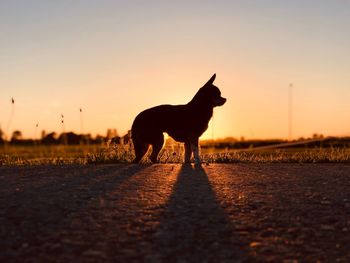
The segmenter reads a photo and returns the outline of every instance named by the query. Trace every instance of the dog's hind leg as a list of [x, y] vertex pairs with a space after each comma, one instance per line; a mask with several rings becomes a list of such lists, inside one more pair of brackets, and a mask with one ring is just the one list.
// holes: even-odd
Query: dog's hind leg
[[154, 138], [153, 142], [151, 143], [152, 147], [152, 153], [150, 157], [151, 161], [154, 163], [158, 162], [157, 161], [157, 158], [159, 153], [163, 146], [164, 142], [164, 137], [162, 133], [158, 135], [158, 136]]
[[135, 153], [136, 157], [133, 162], [135, 163], [139, 163], [142, 158], [146, 153], [149, 147], [149, 145], [141, 142], [139, 142], [136, 140], [134, 141], [133, 141]]

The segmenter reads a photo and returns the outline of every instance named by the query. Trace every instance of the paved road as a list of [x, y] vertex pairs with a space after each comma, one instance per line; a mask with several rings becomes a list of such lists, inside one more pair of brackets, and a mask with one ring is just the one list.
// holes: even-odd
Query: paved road
[[146, 166], [123, 164], [109, 165], [13, 167], [0, 167], [0, 262], [200, 262], [277, 262], [315, 262], [319, 260], [325, 262], [350, 262], [350, 165], [337, 164], [212, 164], [199, 169], [179, 164], [163, 164]]

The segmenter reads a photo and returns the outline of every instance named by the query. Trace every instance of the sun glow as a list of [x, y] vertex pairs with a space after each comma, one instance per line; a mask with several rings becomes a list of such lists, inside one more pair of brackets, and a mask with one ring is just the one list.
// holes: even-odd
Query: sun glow
[[[3, 131], [11, 120], [7, 133], [11, 134], [15, 130], [21, 130], [24, 137], [34, 137], [36, 132], [41, 130], [61, 132], [60, 114], [65, 115], [65, 131], [81, 132], [81, 116], [79, 109], [84, 108], [84, 132], [104, 134], [108, 128], [116, 128], [119, 134], [125, 134], [130, 128], [134, 117], [143, 109], [162, 104], [186, 104], [211, 75], [217, 73], [216, 84], [228, 101], [223, 107], [215, 108], [214, 117], [202, 138], [206, 139], [227, 137], [266, 138], [287, 138], [289, 129], [288, 116], [288, 85], [293, 82], [293, 138], [312, 136], [313, 132], [327, 135], [345, 135], [350, 133], [348, 119], [350, 112], [349, 102], [350, 96], [348, 68], [350, 59], [347, 48], [350, 44], [350, 37], [342, 32], [349, 31], [350, 17], [346, 12], [349, 8], [349, 3], [320, 2], [317, 8], [309, 3], [258, 3], [250, 5], [243, 1], [217, 3], [201, 2], [199, 10], [196, 1], [186, 2], [186, 11], [177, 3], [168, 3], [157, 1], [144, 5], [115, 1], [102, 4], [77, 2], [68, 7], [61, 3], [43, 3], [39, 6], [32, 0], [20, 6], [11, 2], [0, 4], [0, 27], [6, 36], [0, 45], [4, 55], [0, 63], [1, 74], [0, 83], [0, 124]], [[11, 116], [11, 96], [16, 99], [16, 112]]]

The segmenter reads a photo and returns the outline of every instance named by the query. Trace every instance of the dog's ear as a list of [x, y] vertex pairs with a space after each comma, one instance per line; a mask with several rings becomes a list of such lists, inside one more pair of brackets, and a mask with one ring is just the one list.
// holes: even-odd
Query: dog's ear
[[204, 86], [211, 85], [212, 85], [216, 77], [216, 76], [215, 72], [214, 74]]

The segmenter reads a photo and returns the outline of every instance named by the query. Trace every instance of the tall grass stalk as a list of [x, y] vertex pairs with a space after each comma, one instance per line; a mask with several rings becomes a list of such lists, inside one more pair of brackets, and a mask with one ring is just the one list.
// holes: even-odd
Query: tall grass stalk
[[65, 125], [64, 116], [65, 115], [61, 114], [61, 118], [62, 134], [62, 138], [63, 142], [62, 142], [64, 146], [68, 144], [67, 139], [65, 132]]
[[5, 131], [4, 137], [5, 135], [5, 141], [6, 141], [11, 138], [9, 138], [7, 137], [9, 133], [9, 130], [11, 126], [14, 116], [15, 110], [15, 101], [13, 97], [11, 99], [11, 110], [9, 118], [7, 124]]
[[80, 127], [81, 135], [85, 134], [84, 133], [83, 117], [83, 112], [81, 107], [79, 110], [80, 114]]

